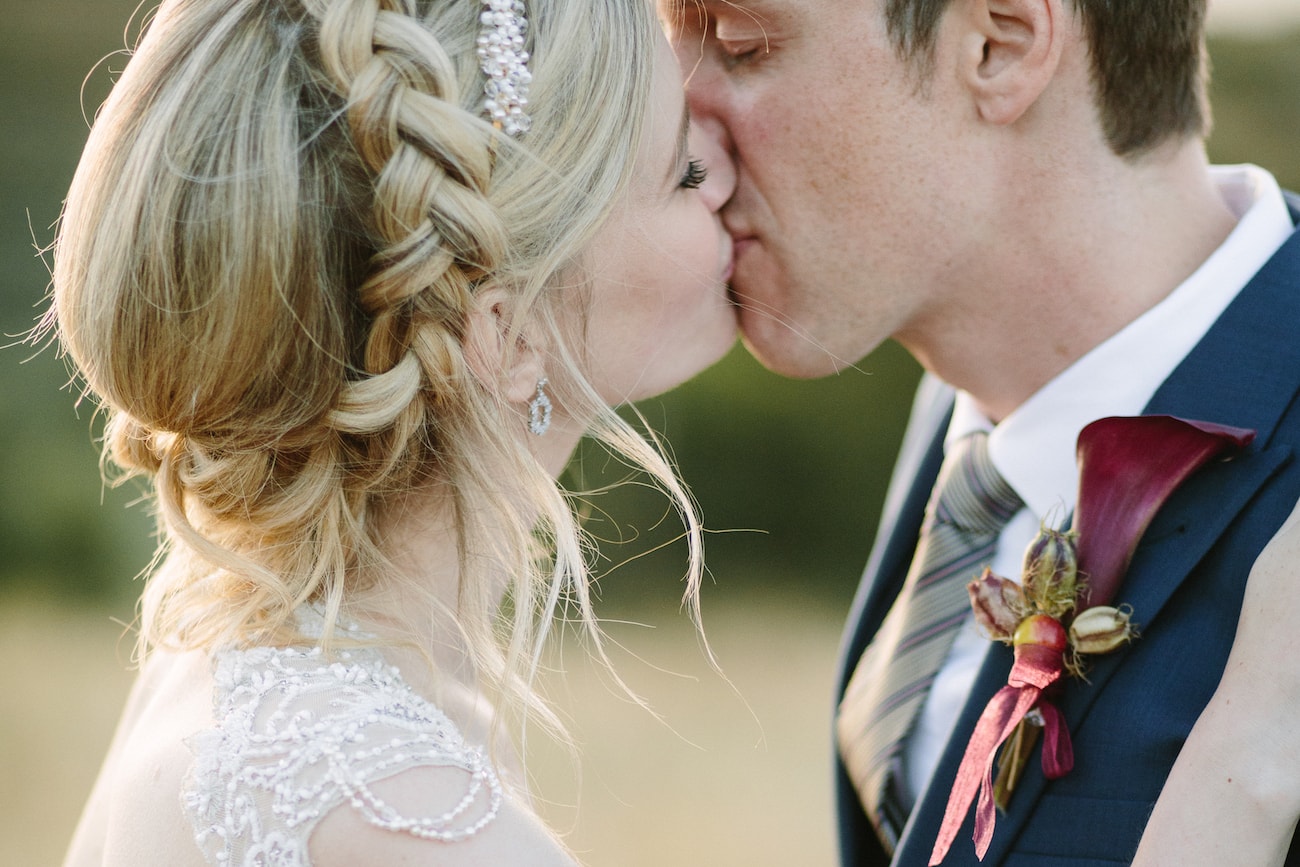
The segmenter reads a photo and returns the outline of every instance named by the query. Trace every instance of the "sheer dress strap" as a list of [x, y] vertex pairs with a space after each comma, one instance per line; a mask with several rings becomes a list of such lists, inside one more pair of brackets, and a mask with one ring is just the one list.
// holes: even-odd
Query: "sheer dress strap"
[[[278, 867], [308, 866], [308, 839], [316, 824], [333, 809], [347, 804], [373, 825], [427, 839], [454, 843], [478, 833], [497, 817], [503, 799], [499, 777], [481, 747], [470, 746], [443, 712], [410, 689], [395, 670], [374, 650], [350, 650], [327, 656], [319, 648], [260, 648], [220, 651], [215, 657], [214, 726], [187, 741], [195, 757], [183, 794], [183, 805], [194, 826], [196, 840], [209, 864]], [[372, 784], [414, 767], [452, 767], [466, 772], [465, 790], [458, 803], [438, 816], [406, 816], [371, 790]]]

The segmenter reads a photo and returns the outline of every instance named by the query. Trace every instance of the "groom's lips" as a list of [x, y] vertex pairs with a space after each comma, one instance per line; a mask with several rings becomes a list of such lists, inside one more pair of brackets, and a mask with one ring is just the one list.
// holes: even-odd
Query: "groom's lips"
[[742, 249], [750, 245], [757, 240], [755, 232], [748, 227], [740, 224], [733, 219], [727, 219], [730, 215], [724, 210], [722, 218], [723, 226], [731, 237], [733, 244], [733, 257], [738, 258]]
[[732, 248], [732, 253], [733, 271], [746, 251], [758, 243], [757, 239], [754, 235], [740, 236], [733, 235]]
[[733, 274], [746, 250], [758, 243], [757, 235], [751, 228], [742, 224], [734, 216], [734, 212], [728, 212], [725, 208], [722, 214], [722, 222], [731, 238], [732, 244], [732, 264], [731, 269]]

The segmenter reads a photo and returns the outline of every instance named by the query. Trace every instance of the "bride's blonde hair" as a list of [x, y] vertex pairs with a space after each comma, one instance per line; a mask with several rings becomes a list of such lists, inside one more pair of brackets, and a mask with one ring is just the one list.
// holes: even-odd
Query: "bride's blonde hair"
[[[574, 604], [594, 630], [582, 539], [567, 498], [518, 437], [519, 414], [471, 370], [464, 343], [471, 301], [487, 285], [510, 293], [515, 327], [540, 330], [551, 349], [548, 372], [575, 416], [595, 418], [592, 432], [655, 476], [680, 508], [691, 541], [688, 597], [698, 605], [699, 531], [688, 496], [658, 452], [599, 401], [581, 374], [582, 352], [558, 304], [581, 276], [582, 251], [628, 184], [646, 126], [657, 26], [648, 0], [528, 0], [532, 130], [515, 141], [495, 130], [482, 114], [483, 80], [474, 51], [482, 4], [476, 0], [166, 0], [97, 119], [68, 197], [55, 250], [53, 311], [61, 342], [108, 413], [105, 454], [128, 473], [152, 476], [163, 542], [142, 598], [143, 646], [213, 647], [250, 641], [297, 640], [295, 610], [310, 602], [326, 611], [327, 637], [353, 594], [385, 566], [374, 518], [380, 509], [435, 481], [451, 493], [461, 550], [461, 593], [455, 613], [478, 673], [508, 701], [535, 707], [529, 684], [548, 623], [560, 603]], [[498, 611], [500, 576], [510, 576], [512, 604]]]

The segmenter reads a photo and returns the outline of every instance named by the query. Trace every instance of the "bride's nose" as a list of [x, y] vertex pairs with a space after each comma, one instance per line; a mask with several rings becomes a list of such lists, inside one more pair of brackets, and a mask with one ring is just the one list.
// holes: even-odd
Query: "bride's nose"
[[724, 145], [724, 132], [720, 124], [715, 121], [691, 121], [689, 152], [707, 168], [707, 176], [700, 188], [701, 197], [713, 212], [718, 212], [734, 192], [736, 181], [735, 167]]

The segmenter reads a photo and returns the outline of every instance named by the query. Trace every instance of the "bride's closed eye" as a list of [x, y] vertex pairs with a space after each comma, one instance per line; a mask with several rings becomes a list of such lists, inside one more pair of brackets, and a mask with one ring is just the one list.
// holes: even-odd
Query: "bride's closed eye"
[[683, 189], [699, 189], [705, 181], [708, 174], [708, 170], [700, 160], [693, 158], [689, 160], [687, 168], [680, 181], [679, 187]]

